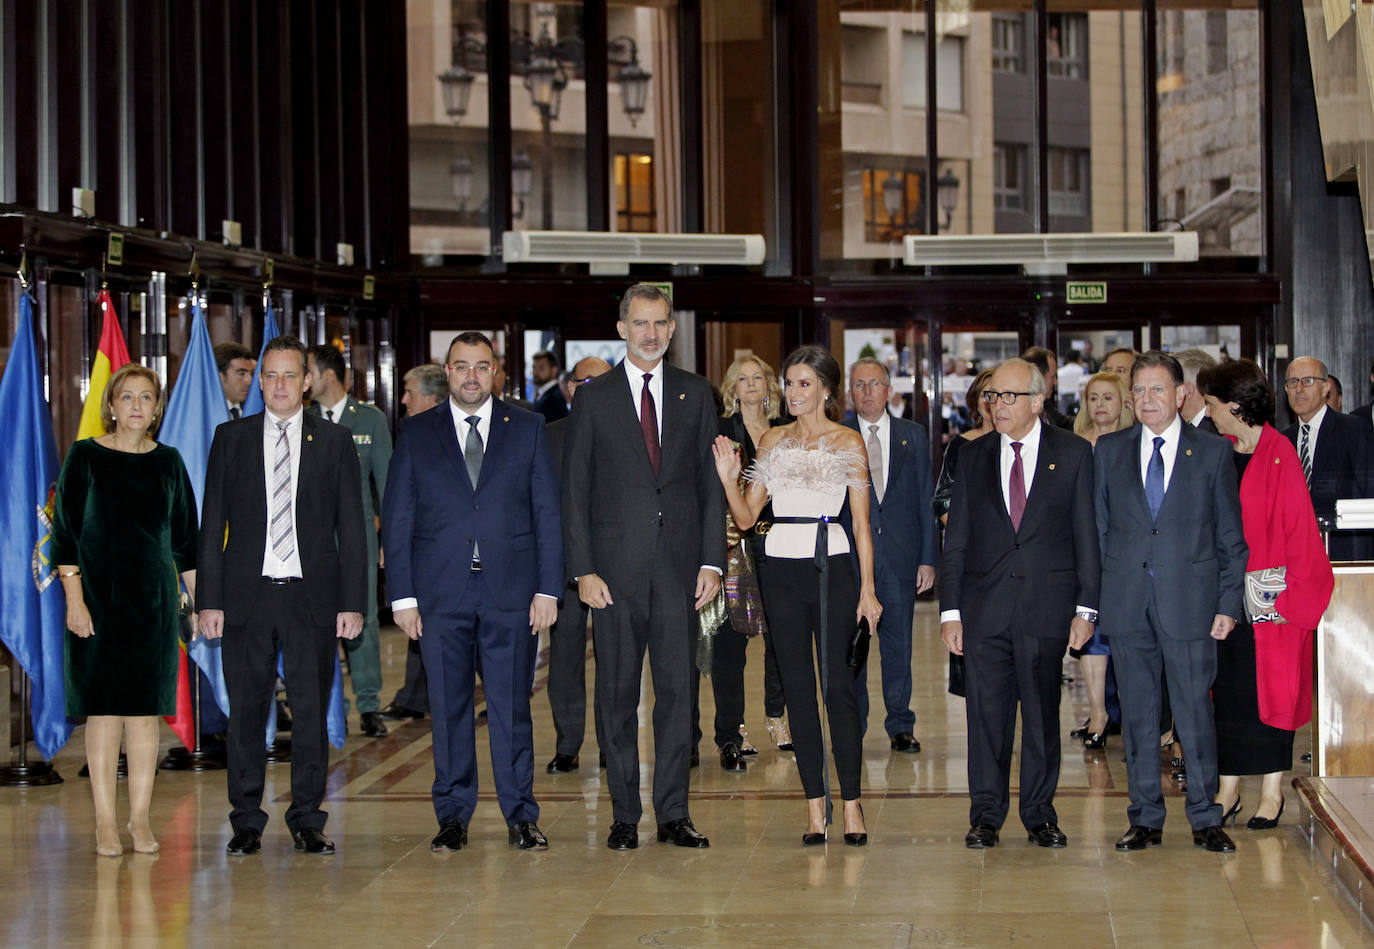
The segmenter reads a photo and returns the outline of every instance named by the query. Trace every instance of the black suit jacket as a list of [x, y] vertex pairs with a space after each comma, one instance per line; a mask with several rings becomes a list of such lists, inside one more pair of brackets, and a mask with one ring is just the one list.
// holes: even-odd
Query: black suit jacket
[[[351, 433], [342, 426], [305, 413], [302, 423], [299, 469], [294, 502], [296, 541], [302, 566], [303, 588], [316, 624], [333, 628], [338, 612], [367, 612], [367, 561], [362, 510], [360, 466]], [[264, 415], [260, 413], [218, 425], [210, 449], [202, 509], [197, 580], [197, 608], [223, 610], [226, 626], [240, 625], [251, 619], [261, 584], [262, 567], [267, 541], [267, 506], [263, 442]]]
[[569, 411], [560, 387], [556, 383], [537, 399], [534, 409], [545, 417], [546, 422], [552, 422], [568, 416]]
[[1364, 419], [1367, 427], [1371, 425], [1371, 418], [1374, 413], [1374, 403], [1370, 403], [1359, 407], [1349, 413], [1351, 417]]
[[1230, 441], [1200, 431], [1184, 422], [1173, 470], [1158, 516], [1152, 522], [1145, 494], [1140, 459], [1141, 438], [1150, 434], [1142, 424], [1098, 438], [1095, 451], [1095, 510], [1102, 555], [1102, 589], [1109, 592], [1099, 611], [1100, 628], [1110, 637], [1140, 635], [1145, 631], [1145, 610], [1151, 606], [1166, 636], [1176, 639], [1207, 639], [1216, 613], [1243, 620], [1243, 579], [1248, 553], [1242, 527], [1237, 474]]
[[623, 362], [580, 388], [568, 421], [562, 471], [564, 545], [570, 577], [596, 573], [607, 583], [614, 598], [623, 589], [647, 590], [660, 531], [667, 534], [672, 569], [688, 592], [694, 589], [700, 566], [725, 567], [724, 493], [715, 469], [711, 447], [718, 425], [710, 384], [704, 378], [661, 362], [663, 398], [657, 409], [661, 416], [661, 462], [659, 476], [654, 476]]
[[[1316, 450], [1313, 458], [1310, 491], [1315, 513], [1320, 518], [1335, 518], [1337, 498], [1374, 497], [1374, 432], [1368, 419], [1336, 412], [1328, 407], [1317, 432]], [[1332, 561], [1374, 560], [1374, 530], [1334, 531], [1328, 535], [1328, 547]], [[1300, 437], [1300, 423], [1295, 423], [1282, 432], [1296, 447]]]
[[1092, 509], [1093, 457], [1091, 446], [1083, 438], [1042, 423], [1036, 467], [1019, 530], [1014, 530], [1002, 493], [1000, 468], [1001, 436], [993, 434], [959, 446], [959, 476], [954, 483], [941, 563], [940, 609], [959, 609], [967, 637], [1009, 628], [1028, 636], [1066, 641], [1076, 605], [1097, 609], [1099, 594], [1099, 549]]

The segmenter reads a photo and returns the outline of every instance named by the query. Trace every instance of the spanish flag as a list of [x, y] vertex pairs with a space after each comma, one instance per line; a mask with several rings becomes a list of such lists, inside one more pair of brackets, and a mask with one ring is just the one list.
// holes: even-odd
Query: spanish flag
[[123, 334], [119, 324], [111, 298], [107, 290], [102, 289], [96, 300], [103, 314], [103, 325], [97, 352], [93, 362], [89, 388], [84, 404], [77, 436], [78, 440], [103, 434], [105, 430], [101, 418], [101, 402], [105, 388], [114, 372], [131, 361]]

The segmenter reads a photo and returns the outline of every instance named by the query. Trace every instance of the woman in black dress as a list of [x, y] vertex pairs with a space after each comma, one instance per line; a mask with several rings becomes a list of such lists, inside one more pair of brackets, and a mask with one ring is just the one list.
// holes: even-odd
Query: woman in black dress
[[129, 828], [136, 852], [153, 853], [159, 848], [148, 818], [158, 750], [158, 715], [175, 715], [179, 645], [178, 638], [179, 578], [193, 595], [197, 516], [193, 491], [179, 452], [152, 440], [165, 405], [158, 374], [132, 363], [116, 372], [106, 386], [101, 409], [106, 434], [74, 443], [65, 460], [57, 486], [52, 549], [66, 597], [66, 711], [70, 717], [86, 717], [86, 750], [96, 814], [96, 852], [107, 857], [123, 853], [115, 815], [116, 770], [122, 736], [127, 754], [130, 812]]

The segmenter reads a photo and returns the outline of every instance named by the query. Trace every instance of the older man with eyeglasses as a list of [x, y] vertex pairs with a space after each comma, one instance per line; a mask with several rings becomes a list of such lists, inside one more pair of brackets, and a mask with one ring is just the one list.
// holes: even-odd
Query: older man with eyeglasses
[[[1374, 496], [1374, 473], [1370, 469], [1374, 455], [1374, 434], [1361, 420], [1338, 412], [1326, 405], [1331, 385], [1329, 373], [1324, 363], [1312, 357], [1302, 357], [1292, 361], [1287, 369], [1284, 386], [1289, 405], [1298, 420], [1283, 432], [1297, 448], [1317, 516], [1321, 518], [1334, 518], [1337, 499]], [[1332, 561], [1366, 560], [1374, 556], [1374, 531], [1341, 531], [1329, 535], [1328, 550]]]

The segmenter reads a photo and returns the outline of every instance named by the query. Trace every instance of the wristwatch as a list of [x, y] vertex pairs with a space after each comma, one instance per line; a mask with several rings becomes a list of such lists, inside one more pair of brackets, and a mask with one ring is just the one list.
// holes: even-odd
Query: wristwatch
[[1081, 608], [1075, 611], [1075, 615], [1090, 623], [1096, 623], [1098, 615], [1096, 610]]

